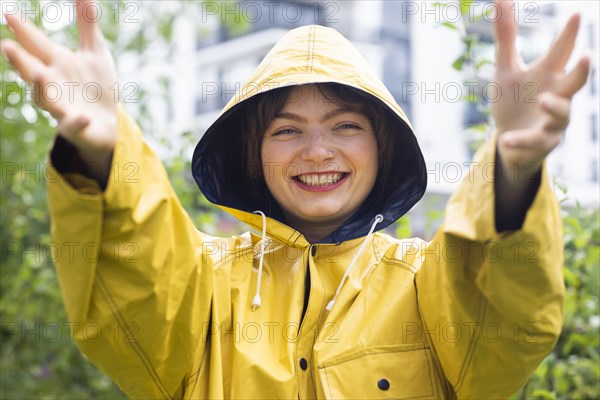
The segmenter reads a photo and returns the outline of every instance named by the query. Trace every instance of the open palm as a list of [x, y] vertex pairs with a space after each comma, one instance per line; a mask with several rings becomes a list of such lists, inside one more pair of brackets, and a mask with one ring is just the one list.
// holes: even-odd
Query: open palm
[[6, 15], [7, 22], [14, 33], [16, 40], [3, 40], [1, 44], [3, 52], [25, 81], [33, 85], [34, 89], [33, 99], [43, 109], [49, 112], [58, 122], [58, 133], [77, 147], [84, 161], [106, 163], [116, 142], [117, 106], [112, 89], [117, 79], [113, 60], [105, 45], [104, 39], [96, 23], [95, 7], [86, 7], [92, 0], [78, 0], [76, 4], [80, 39], [78, 51], [73, 51], [53, 41], [30, 22], [16, 15]]
[[589, 57], [583, 57], [572, 71], [566, 73], [564, 69], [572, 53], [579, 25], [580, 15], [573, 15], [550, 49], [541, 59], [530, 65], [525, 65], [517, 51], [515, 42], [517, 30], [514, 20], [514, 5], [512, 1], [496, 0], [497, 21], [493, 24], [497, 43], [497, 61], [494, 80], [502, 88], [502, 97], [492, 105], [492, 112], [499, 134], [498, 149], [505, 166], [517, 166], [522, 167], [534, 165], [539, 167], [544, 159], [561, 141], [569, 121], [569, 112], [573, 95], [585, 84], [589, 71]]

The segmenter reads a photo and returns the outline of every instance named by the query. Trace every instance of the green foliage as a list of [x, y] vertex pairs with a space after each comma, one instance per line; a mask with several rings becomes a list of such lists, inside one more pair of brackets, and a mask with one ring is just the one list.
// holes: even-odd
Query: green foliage
[[410, 223], [410, 216], [406, 215], [394, 223], [394, 233], [396, 237], [401, 239], [408, 238], [412, 236], [412, 229]]
[[[0, 245], [1, 251], [0, 286], [0, 316], [2, 329], [0, 367], [0, 397], [13, 399], [50, 398], [123, 398], [113, 384], [85, 360], [73, 345], [66, 324], [66, 317], [51, 260], [49, 226], [45, 187], [47, 168], [46, 156], [54, 127], [45, 114], [27, 103], [26, 87], [9, 68], [5, 59], [0, 58], [1, 83], [0, 87], [1, 109], [0, 128], [3, 143], [0, 147], [1, 167], [1, 184]], [[3, 38], [10, 34], [3, 24], [0, 33]]]
[[[481, 23], [485, 17], [488, 21], [493, 8], [478, 11], [477, 4], [469, 0], [460, 0], [461, 17], [458, 22], [441, 21], [440, 26], [451, 31], [458, 36], [463, 46], [463, 50], [451, 64], [454, 70], [463, 72], [470, 78], [463, 82], [467, 93], [462, 100], [474, 105], [479, 112], [488, 117], [487, 121], [466, 128], [471, 152], [474, 152], [483, 144], [491, 128], [490, 111], [489, 106], [480, 90], [468, 89], [475, 82], [480, 83], [475, 87], [482, 88], [489, 82], [482, 75], [482, 70], [487, 66], [493, 64], [492, 60], [487, 59], [477, 51], [481, 46], [481, 41], [478, 34], [472, 32], [472, 25]], [[436, 3], [439, 8], [448, 3]]]
[[587, 210], [578, 206], [565, 212], [563, 219], [565, 238], [565, 262], [564, 273], [566, 290], [565, 309], [565, 319], [562, 333], [552, 354], [547, 357], [531, 379], [527, 387], [523, 389], [522, 398], [545, 399], [597, 399], [600, 395], [600, 337], [599, 333], [600, 323], [600, 275], [598, 271], [600, 260], [600, 210]]

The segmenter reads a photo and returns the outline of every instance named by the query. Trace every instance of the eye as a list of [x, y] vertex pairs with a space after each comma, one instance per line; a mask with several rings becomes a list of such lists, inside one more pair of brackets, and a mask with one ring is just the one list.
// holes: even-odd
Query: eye
[[362, 129], [359, 125], [352, 123], [343, 123], [339, 125], [338, 125], [336, 129], [347, 130], [351, 130]]
[[287, 128], [288, 129], [283, 129], [275, 132], [274, 131], [273, 136], [284, 135], [289, 135], [297, 132], [297, 131], [293, 129]]

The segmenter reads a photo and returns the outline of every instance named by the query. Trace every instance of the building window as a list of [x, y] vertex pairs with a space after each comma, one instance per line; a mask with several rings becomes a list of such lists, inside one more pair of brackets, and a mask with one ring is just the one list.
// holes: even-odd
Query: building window
[[599, 128], [598, 123], [598, 115], [596, 114], [592, 114], [591, 117], [591, 141], [595, 144], [598, 140], [598, 132]]
[[307, 1], [303, 0], [295, 1], [263, 1], [259, 2], [252, 0], [237, 1], [240, 18], [246, 21], [250, 31], [255, 32], [276, 27], [290, 29], [311, 24], [328, 25], [337, 22], [335, 15], [340, 6], [334, 2], [322, 3], [315, 1]]
[[596, 160], [592, 160], [592, 163], [591, 179], [594, 182], [598, 182], [599, 180], [599, 172], [598, 170], [599, 166], [597, 158]]
[[596, 79], [597, 71], [595, 67], [593, 67], [590, 73], [590, 80], [589, 84], [590, 90], [590, 94], [593, 96], [597, 94], [597, 83]]

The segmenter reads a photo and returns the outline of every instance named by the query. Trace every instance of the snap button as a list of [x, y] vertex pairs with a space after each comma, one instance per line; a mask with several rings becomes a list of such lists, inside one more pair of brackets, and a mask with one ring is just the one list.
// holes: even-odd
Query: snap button
[[390, 386], [390, 384], [388, 380], [384, 378], [382, 379], [380, 379], [377, 383], [378, 388], [384, 391], [388, 390]]
[[301, 358], [299, 361], [300, 368], [305, 371], [307, 369], [308, 365], [307, 360], [305, 358]]
[[311, 253], [313, 257], [316, 255], [317, 250], [316, 246], [313, 246], [311, 249]]

